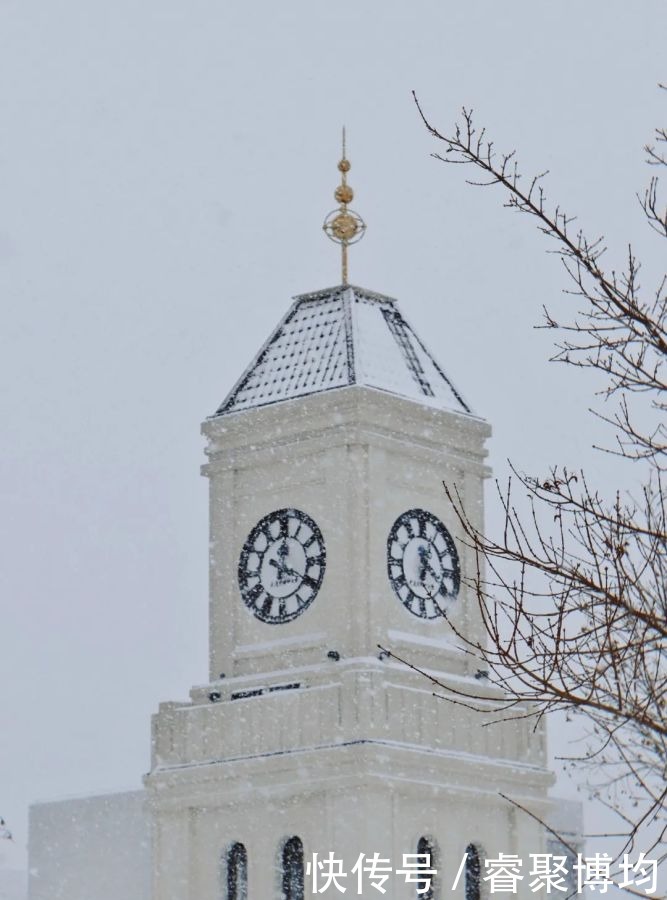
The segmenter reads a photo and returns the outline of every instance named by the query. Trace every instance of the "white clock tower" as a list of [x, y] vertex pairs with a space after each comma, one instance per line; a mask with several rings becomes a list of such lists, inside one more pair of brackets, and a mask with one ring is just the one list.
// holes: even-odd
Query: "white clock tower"
[[[407, 854], [429, 854], [436, 874], [424, 898], [448, 896], [467, 851], [467, 862], [452, 896], [476, 900], [483, 891], [478, 860], [502, 852], [526, 856], [544, 849], [543, 827], [502, 798], [503, 793], [543, 817], [552, 777], [546, 768], [544, 732], [525, 719], [485, 728], [480, 714], [434, 696], [428, 680], [382, 651], [384, 647], [430, 672], [453, 691], [500, 696], [485, 682], [454, 632], [482, 636], [476, 604], [460, 577], [473, 565], [442, 487], [443, 481], [456, 485], [472, 523], [482, 527], [487, 424], [477, 418], [391, 298], [347, 284], [347, 246], [363, 234], [363, 223], [347, 206], [353, 195], [344, 178], [350, 166], [343, 156], [337, 209], [324, 225], [343, 250], [343, 285], [298, 297], [219, 409], [202, 427], [208, 443], [204, 473], [210, 480], [210, 683], [193, 689], [188, 703], [163, 703], [153, 722], [153, 762], [145, 783], [153, 828], [153, 900], [296, 900], [314, 895], [312, 864], [320, 874], [335, 868], [348, 895], [358, 896], [358, 874], [366, 896], [375, 896], [368, 869], [375, 855], [387, 898], [415, 899], [419, 885], [400, 874]], [[316, 867], [332, 855], [340, 864]]]

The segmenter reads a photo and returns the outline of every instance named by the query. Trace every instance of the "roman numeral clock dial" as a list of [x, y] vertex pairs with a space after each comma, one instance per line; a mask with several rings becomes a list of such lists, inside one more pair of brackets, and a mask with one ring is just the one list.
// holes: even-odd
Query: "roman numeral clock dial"
[[432, 514], [422, 509], [412, 509], [399, 516], [392, 527], [387, 542], [387, 562], [389, 579], [395, 593], [409, 612], [423, 619], [433, 619], [444, 616], [450, 604], [457, 596], [460, 585], [460, 569], [457, 549], [451, 536], [440, 520]]
[[239, 586], [244, 603], [258, 619], [271, 625], [292, 621], [309, 607], [319, 591], [324, 577], [326, 557], [324, 541], [321, 532], [313, 519], [297, 509], [287, 508], [275, 511], [261, 519], [249, 534], [241, 553], [238, 570]]

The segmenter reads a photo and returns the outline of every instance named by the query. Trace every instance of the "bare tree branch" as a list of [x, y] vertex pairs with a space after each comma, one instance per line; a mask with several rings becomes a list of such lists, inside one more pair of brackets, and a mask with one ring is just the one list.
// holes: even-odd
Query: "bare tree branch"
[[[579, 368], [591, 368], [605, 376], [601, 396], [617, 400], [614, 412], [592, 412], [610, 427], [614, 443], [606, 451], [639, 465], [643, 481], [639, 498], [619, 491], [609, 500], [591, 488], [584, 473], [556, 467], [543, 477], [522, 474], [514, 465], [509, 483], [495, 486], [504, 521], [501, 535], [493, 538], [478, 529], [467, 513], [456, 485], [445, 484], [445, 489], [475, 563], [464, 580], [477, 598], [484, 635], [474, 640], [449, 621], [462, 646], [473, 655], [501, 693], [495, 701], [484, 688], [467, 690], [430, 680], [448, 700], [485, 713], [485, 721], [544, 716], [559, 710], [582, 719], [586, 736], [584, 752], [572, 762], [591, 769], [591, 790], [624, 822], [625, 849], [644, 839], [664, 857], [667, 766], [667, 511], [663, 487], [667, 462], [667, 275], [646, 295], [639, 281], [640, 263], [630, 246], [622, 270], [603, 268], [604, 239], [589, 239], [572, 216], [546, 198], [543, 173], [523, 179], [514, 151], [502, 154], [473, 122], [472, 110], [463, 109], [461, 122], [447, 135], [431, 124], [415, 96], [420, 117], [431, 135], [445, 147], [433, 156], [443, 162], [470, 166], [480, 174], [469, 184], [500, 187], [506, 197], [505, 205], [531, 217], [560, 256], [571, 286], [564, 292], [577, 298], [579, 309], [571, 320], [544, 310], [545, 327], [559, 331], [554, 360]], [[649, 228], [667, 239], [667, 208], [660, 198], [658, 177], [652, 176], [639, 202]], [[657, 128], [653, 143], [645, 146], [647, 162], [654, 167], [667, 166], [667, 128]]]

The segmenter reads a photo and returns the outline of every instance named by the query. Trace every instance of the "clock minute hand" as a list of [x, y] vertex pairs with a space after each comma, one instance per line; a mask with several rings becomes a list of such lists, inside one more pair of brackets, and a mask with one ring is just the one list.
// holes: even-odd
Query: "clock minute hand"
[[[441, 577], [441, 573], [436, 571], [430, 563], [426, 562], [424, 569], [424, 577], [427, 571], [431, 573], [434, 578], [439, 581]], [[421, 580], [423, 581], [423, 576]]]
[[281, 577], [286, 575], [290, 575], [296, 578], [302, 578], [303, 576], [298, 572], [292, 568], [288, 566], [283, 562], [280, 562], [274, 559], [270, 559], [269, 564], [274, 566], [278, 571], [279, 576]]
[[422, 560], [420, 572], [420, 576], [419, 580], [423, 583], [427, 573], [430, 573], [438, 582], [442, 576], [442, 573], [435, 570], [435, 569], [428, 559], [426, 558]]

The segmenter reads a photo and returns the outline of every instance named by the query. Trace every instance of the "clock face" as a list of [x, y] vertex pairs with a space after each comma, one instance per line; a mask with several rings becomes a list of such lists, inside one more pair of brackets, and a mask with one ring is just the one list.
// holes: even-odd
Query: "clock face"
[[399, 516], [391, 529], [387, 543], [387, 562], [389, 579], [396, 594], [409, 612], [423, 619], [433, 619], [443, 616], [458, 593], [460, 582], [460, 570], [457, 550], [450, 534], [437, 517], [423, 509], [412, 509]]
[[296, 509], [288, 508], [275, 511], [261, 519], [249, 534], [240, 556], [238, 571], [239, 584], [243, 601], [256, 617], [265, 622], [273, 624], [289, 622], [302, 613], [314, 600], [323, 581], [326, 555], [323, 537], [316, 523], [309, 516]]

